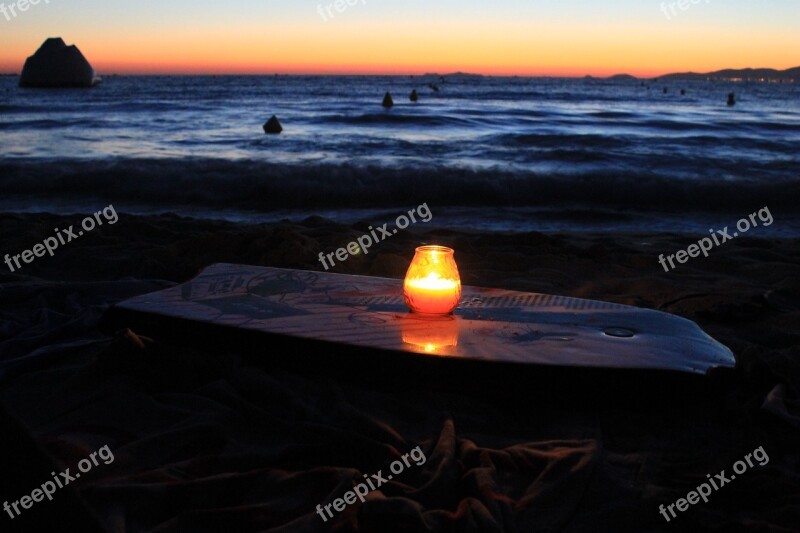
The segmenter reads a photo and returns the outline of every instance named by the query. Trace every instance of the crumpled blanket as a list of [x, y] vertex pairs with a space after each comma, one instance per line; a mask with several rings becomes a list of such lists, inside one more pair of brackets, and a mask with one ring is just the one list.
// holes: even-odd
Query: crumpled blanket
[[[796, 436], [779, 440], [760, 430], [759, 406], [730, 408], [736, 392], [727, 399], [701, 401], [690, 409], [651, 408], [631, 398], [630, 410], [601, 409], [588, 397], [581, 408], [530, 402], [523, 391], [510, 391], [507, 402], [490, 401], [477, 390], [442, 392], [407, 384], [384, 391], [381, 383], [361, 383], [258, 366], [236, 354], [165, 344], [126, 331], [111, 340], [98, 332], [95, 323], [108, 304], [135, 294], [161, 289], [167, 283], [130, 281], [110, 283], [24, 283], [2, 287], [1, 395], [61, 465], [68, 468], [106, 444], [114, 454], [114, 462], [95, 467], [75, 485], [110, 532], [293, 532], [297, 531], [402, 532], [710, 531], [719, 529], [791, 531], [800, 521]], [[712, 474], [731, 464], [762, 444], [772, 460], [713, 495], [710, 502], [680, 515], [669, 525], [660, 515], [657, 506], [674, 502]], [[417, 447], [425, 454], [424, 464], [415, 463], [325, 521], [316, 508], [336, 501], [371, 474], [387, 475], [392, 464]], [[765, 400], [763, 409], [795, 425], [797, 409], [785, 388], [777, 387]], [[20, 496], [43, 480], [31, 480], [30, 487], [18, 487]]]

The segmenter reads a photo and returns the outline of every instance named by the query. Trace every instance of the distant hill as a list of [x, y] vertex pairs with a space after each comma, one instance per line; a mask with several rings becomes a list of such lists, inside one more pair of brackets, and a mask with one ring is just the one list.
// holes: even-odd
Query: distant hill
[[424, 74], [424, 77], [432, 77], [455, 78], [482, 78], [486, 76], [479, 74], [459, 72], [455, 72], [453, 73], [442, 74], [436, 73], [428, 73]]
[[670, 74], [659, 77], [660, 80], [706, 80], [729, 81], [767, 81], [800, 82], [800, 66], [785, 70], [780, 70], [764, 68], [728, 69], [707, 73], [697, 73], [691, 72]]
[[616, 74], [618, 75], [614, 75], [607, 78], [608, 80], [619, 81], [636, 81], [639, 79], [634, 76], [627, 74]]

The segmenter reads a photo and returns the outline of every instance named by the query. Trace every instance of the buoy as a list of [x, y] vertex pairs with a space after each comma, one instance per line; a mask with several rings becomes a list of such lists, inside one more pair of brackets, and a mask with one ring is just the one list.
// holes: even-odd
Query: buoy
[[729, 106], [733, 106], [736, 104], [736, 100], [735, 93], [730, 93], [728, 94], [727, 105]]
[[419, 98], [418, 95], [417, 91], [415, 89], [411, 91], [410, 97], [410, 101], [415, 102], [417, 102]]
[[681, 95], [685, 95], [686, 94], [686, 90], [685, 89], [681, 89], [680, 93]]
[[383, 108], [391, 108], [394, 104], [393, 99], [390, 92], [387, 92], [384, 97], [382, 104]]
[[668, 90], [666, 87], [664, 88], [663, 89], [663, 94], [667, 94]]
[[283, 130], [282, 126], [277, 118], [274, 114], [263, 126], [264, 132], [267, 134], [280, 134]]

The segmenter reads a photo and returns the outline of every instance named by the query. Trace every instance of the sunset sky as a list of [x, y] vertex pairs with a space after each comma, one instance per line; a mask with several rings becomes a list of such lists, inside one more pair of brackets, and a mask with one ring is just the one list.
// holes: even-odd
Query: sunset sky
[[[724, 68], [759, 67], [786, 68], [800, 66], [800, 0], [701, 0], [684, 10], [657, 0], [402, 0], [360, 0], [329, 17], [326, 8], [334, 0], [174, 0], [170, 1], [136, 0], [43, 0], [14, 16], [0, 14], [0, 72], [19, 72], [24, 61], [49, 36], [61, 36], [69, 44], [77, 44], [100, 74], [125, 73], [415, 73], [463, 71], [490, 74], [575, 76], [626, 73], [648, 76], [677, 71], [709, 71]], [[17, 1], [1, 0], [8, 8]]]

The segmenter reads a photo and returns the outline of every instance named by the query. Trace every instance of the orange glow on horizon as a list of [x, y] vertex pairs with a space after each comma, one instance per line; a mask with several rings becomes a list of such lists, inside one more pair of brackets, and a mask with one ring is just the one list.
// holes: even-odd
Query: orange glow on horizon
[[[602, 76], [625, 73], [641, 77], [654, 77], [673, 72], [708, 72], [725, 68], [768, 67], [783, 69], [799, 66], [800, 60], [796, 53], [800, 46], [798, 34], [773, 32], [768, 40], [747, 39], [728, 29], [684, 28], [679, 39], [659, 26], [610, 26], [574, 25], [567, 32], [561, 27], [543, 27], [532, 33], [527, 25], [458, 22], [446, 27], [431, 22], [417, 24], [413, 31], [419, 38], [411, 39], [399, 27], [385, 24], [348, 24], [343, 21], [322, 34], [315, 27], [286, 25], [266, 33], [258, 24], [230, 29], [208, 26], [154, 30], [142, 38], [130, 36], [138, 32], [121, 28], [105, 28], [75, 35], [61, 35], [67, 43], [77, 45], [101, 76], [115, 74], [363, 74], [418, 75], [431, 72], [441, 73], [464, 72], [489, 75], [547, 76], [580, 77], [587, 75]], [[0, 72], [19, 73], [25, 60], [44, 40], [45, 36], [14, 35], [0, 52]]]

